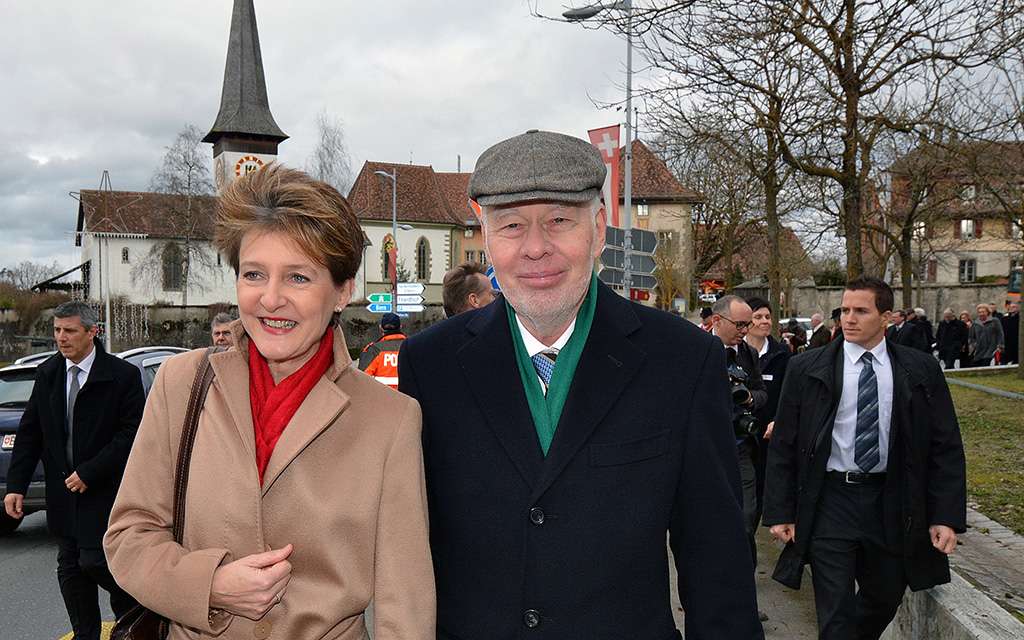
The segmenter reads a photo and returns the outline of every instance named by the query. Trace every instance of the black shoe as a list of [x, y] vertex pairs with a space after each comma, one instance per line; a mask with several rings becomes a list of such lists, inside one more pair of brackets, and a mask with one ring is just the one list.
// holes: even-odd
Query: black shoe
[[764, 622], [769, 620], [769, 616], [762, 611], [759, 610], [758, 615], [759, 613], [759, 621]]

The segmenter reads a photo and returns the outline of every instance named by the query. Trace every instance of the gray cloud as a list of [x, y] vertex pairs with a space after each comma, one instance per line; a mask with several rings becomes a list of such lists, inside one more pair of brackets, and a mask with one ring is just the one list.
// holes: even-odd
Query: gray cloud
[[[459, 155], [463, 170], [470, 170], [478, 154], [496, 141], [536, 126], [585, 137], [587, 129], [616, 123], [621, 113], [596, 110], [588, 95], [603, 100], [619, 99], [625, 44], [611, 34], [532, 18], [526, 3], [459, 0], [441, 4], [402, 0], [387, 3], [298, 0], [286, 3], [255, 0], [271, 109], [280, 127], [292, 137], [279, 148], [281, 161], [300, 167], [314, 146], [314, 118], [321, 108], [342, 120], [356, 169], [367, 159], [431, 164], [440, 171], [455, 171]], [[3, 3], [0, 7], [0, 104], [0, 226], [4, 240], [0, 266], [30, 260], [76, 265], [79, 256], [68, 234], [75, 227], [77, 204], [67, 192], [98, 187], [103, 170], [109, 170], [114, 189], [144, 190], [165, 149], [185, 124], [209, 128], [219, 105], [232, 3], [191, 0], [157, 3], [116, 0], [80, 0], [76, 2]], [[562, 4], [542, 0], [540, 10], [558, 15]]]

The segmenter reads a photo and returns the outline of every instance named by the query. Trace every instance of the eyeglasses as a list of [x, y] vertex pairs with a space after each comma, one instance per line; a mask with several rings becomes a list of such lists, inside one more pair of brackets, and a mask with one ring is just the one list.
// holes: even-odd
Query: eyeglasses
[[724, 316], [718, 316], [722, 319], [728, 321], [734, 325], [740, 331], [744, 330], [748, 330], [755, 324], [751, 321], [745, 322], [736, 322]]

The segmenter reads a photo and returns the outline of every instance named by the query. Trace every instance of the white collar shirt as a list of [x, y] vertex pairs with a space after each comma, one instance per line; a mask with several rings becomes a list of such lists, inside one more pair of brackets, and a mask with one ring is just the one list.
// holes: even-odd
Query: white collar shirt
[[[80, 370], [78, 374], [79, 389], [83, 388], [88, 378], [95, 359], [97, 351], [95, 344], [89, 354], [80, 362], [76, 364], [65, 358], [66, 372], [73, 366], [77, 366]], [[71, 376], [66, 374], [65, 400], [69, 399], [71, 387]]]
[[[831, 453], [827, 463], [827, 471], [861, 471], [855, 461], [855, 445], [859, 378], [863, 365], [859, 360], [867, 350], [853, 342], [845, 341], [843, 345], [843, 362], [842, 393], [833, 428]], [[885, 338], [870, 351], [873, 357], [872, 365], [876, 376], [878, 396], [879, 444], [879, 462], [868, 472], [879, 473], [886, 471], [890, 437], [894, 389], [892, 364], [886, 348]]]
[[[574, 330], [576, 322], [575, 317], [570, 324], [560, 337], [550, 346], [546, 346], [531, 334], [523, 324], [517, 314], [516, 316], [517, 325], [529, 357], [532, 359], [534, 355], [546, 351], [553, 350], [556, 354], [566, 345]], [[541, 387], [546, 396], [547, 386], [538, 374], [538, 379], [541, 383]]]

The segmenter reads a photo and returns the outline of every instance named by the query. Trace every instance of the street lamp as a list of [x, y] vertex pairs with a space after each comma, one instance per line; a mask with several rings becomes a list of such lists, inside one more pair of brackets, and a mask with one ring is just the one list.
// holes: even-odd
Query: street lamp
[[582, 21], [593, 17], [605, 10], [620, 10], [626, 12], [627, 58], [626, 103], [626, 138], [624, 168], [625, 173], [624, 184], [624, 206], [623, 287], [628, 297], [630, 292], [632, 275], [631, 264], [632, 247], [631, 238], [631, 205], [632, 111], [631, 107], [632, 89], [632, 0], [621, 0], [607, 4], [600, 3], [578, 8], [573, 8], [563, 12], [562, 16], [570, 21]]
[[[378, 170], [374, 172], [377, 176], [390, 179], [393, 183], [392, 212], [392, 235], [395, 246], [395, 253], [394, 278], [394, 282], [397, 283], [398, 247], [397, 242], [397, 231], [399, 227], [397, 223], [397, 167], [390, 173]], [[392, 292], [393, 299], [392, 304], [394, 308], [397, 303], [397, 284]], [[410, 230], [414, 227], [410, 225], [404, 224], [399, 226], [404, 230]]]

